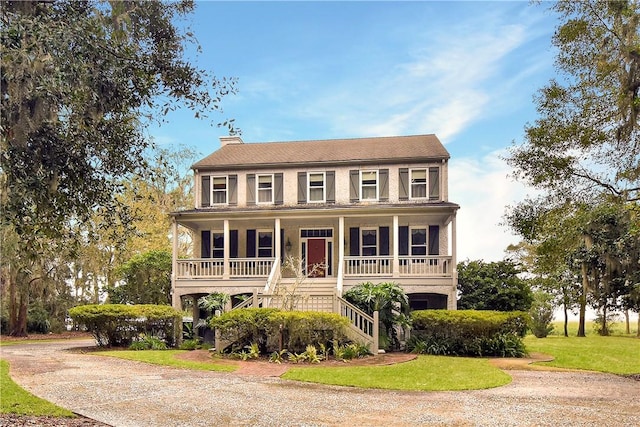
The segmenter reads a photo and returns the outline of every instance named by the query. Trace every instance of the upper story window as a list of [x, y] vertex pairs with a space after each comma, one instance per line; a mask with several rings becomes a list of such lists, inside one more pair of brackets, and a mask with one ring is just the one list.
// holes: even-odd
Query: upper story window
[[378, 200], [378, 170], [370, 170], [368, 171], [361, 171], [360, 179], [361, 195], [361, 200]]
[[212, 197], [211, 195], [212, 204], [227, 204], [227, 176], [215, 176], [210, 179], [212, 179]]
[[389, 197], [389, 169], [380, 169], [376, 170], [350, 170], [350, 202], [367, 201], [388, 201]]
[[308, 202], [325, 202], [325, 172], [314, 172], [308, 174]]
[[257, 185], [258, 203], [273, 203], [273, 175], [257, 175]]
[[227, 204], [234, 205], [237, 203], [236, 189], [237, 191], [237, 175], [201, 175], [201, 201], [200, 205], [204, 207]]
[[283, 186], [283, 173], [275, 173], [271, 174], [246, 174], [246, 199], [247, 205], [253, 205], [260, 204], [264, 205], [269, 204], [279, 205], [283, 204], [284, 197]]
[[418, 198], [427, 198], [427, 169], [413, 169], [410, 171], [411, 177], [411, 187], [410, 185], [411, 196], [409, 196], [413, 199]]
[[440, 200], [440, 167], [430, 167], [428, 168], [419, 168], [414, 169], [402, 168], [399, 169], [399, 200], [419, 199]]
[[300, 171], [298, 174], [298, 204], [313, 203], [335, 203], [335, 171], [310, 172]]

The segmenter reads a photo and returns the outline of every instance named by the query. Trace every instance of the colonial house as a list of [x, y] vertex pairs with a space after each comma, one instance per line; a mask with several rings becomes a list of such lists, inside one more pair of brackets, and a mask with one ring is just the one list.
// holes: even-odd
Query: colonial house
[[[221, 148], [193, 165], [196, 198], [194, 209], [172, 213], [174, 237], [182, 226], [190, 231], [192, 248], [188, 259], [178, 253], [178, 239], [174, 239], [172, 287], [174, 308], [182, 309], [182, 298], [196, 298], [214, 292], [230, 294], [234, 306], [272, 306], [285, 303], [297, 309], [335, 311], [352, 318], [352, 322], [367, 335], [373, 332], [362, 326], [363, 318], [340, 297], [344, 292], [362, 282], [396, 282], [406, 291], [412, 308], [456, 309], [456, 213], [460, 206], [448, 200], [448, 152], [435, 135], [406, 136], [265, 143], [245, 143], [237, 136], [221, 137]], [[292, 264], [299, 267], [296, 271], [283, 268]]]

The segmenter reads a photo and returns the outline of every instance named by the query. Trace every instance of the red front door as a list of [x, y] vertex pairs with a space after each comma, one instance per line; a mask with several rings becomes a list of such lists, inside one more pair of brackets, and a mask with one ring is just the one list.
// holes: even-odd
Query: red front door
[[306, 266], [308, 277], [324, 277], [326, 269], [326, 240], [321, 238], [315, 239], [307, 239], [307, 252], [306, 256], [307, 264]]

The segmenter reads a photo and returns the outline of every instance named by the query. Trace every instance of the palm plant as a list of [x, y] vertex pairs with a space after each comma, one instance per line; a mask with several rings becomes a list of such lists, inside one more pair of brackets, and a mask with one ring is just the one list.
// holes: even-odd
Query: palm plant
[[397, 334], [396, 327], [403, 327], [409, 325], [409, 305], [408, 298], [403, 289], [397, 284], [393, 282], [385, 282], [377, 284], [370, 282], [364, 282], [347, 291], [344, 295], [345, 299], [370, 314], [378, 310], [380, 325], [381, 343], [386, 341], [395, 348], [399, 348], [399, 341]]

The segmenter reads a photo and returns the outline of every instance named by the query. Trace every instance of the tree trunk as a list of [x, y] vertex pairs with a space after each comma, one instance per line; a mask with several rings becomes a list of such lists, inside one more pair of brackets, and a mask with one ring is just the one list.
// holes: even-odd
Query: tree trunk
[[637, 337], [640, 338], [640, 313], [638, 313], [639, 315], [638, 314], [637, 329]]
[[15, 317], [10, 318], [10, 331], [8, 335], [18, 337], [27, 337], [27, 315], [28, 303], [26, 295], [20, 295], [19, 301], [11, 301], [11, 304], [14, 305], [13, 309]]
[[627, 308], [624, 312], [625, 318], [626, 334], [629, 335], [631, 334], [630, 329], [630, 324], [629, 311]]
[[602, 309], [602, 313], [601, 328], [600, 335], [603, 336], [608, 336], [609, 334], [607, 324], [607, 315], [608, 315], [607, 311], [607, 307], [606, 302]]
[[568, 334], [568, 314], [567, 305], [565, 304], [563, 304], [564, 314], [564, 336], [566, 337], [570, 336]]
[[579, 299], [579, 305], [580, 303], [579, 312], [579, 325], [577, 335], [579, 337], [586, 337], [585, 330], [586, 304], [586, 297], [588, 288], [587, 267], [586, 263], [584, 261], [581, 266], [582, 278], [582, 293]]

